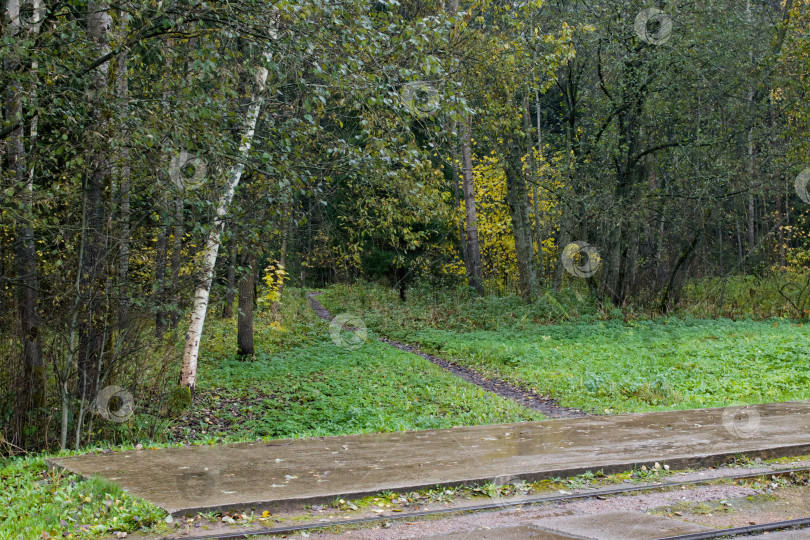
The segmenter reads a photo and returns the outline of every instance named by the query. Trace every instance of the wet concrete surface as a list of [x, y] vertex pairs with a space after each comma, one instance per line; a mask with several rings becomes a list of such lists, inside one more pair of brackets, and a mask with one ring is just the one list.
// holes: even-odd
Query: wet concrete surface
[[407, 491], [436, 486], [538, 479], [602, 470], [608, 474], [658, 462], [677, 468], [707, 466], [741, 455], [766, 458], [810, 453], [810, 401], [754, 406], [741, 410], [726, 408], [582, 418], [422, 431], [292, 440], [281, 440], [210, 446], [194, 446], [79, 456], [49, 460], [53, 464], [85, 476], [97, 475], [116, 482], [136, 496], [143, 497], [176, 515], [199, 511], [238, 508], [268, 509], [299, 508], [306, 504], [330, 502], [337, 498], [356, 498], [386, 490]]

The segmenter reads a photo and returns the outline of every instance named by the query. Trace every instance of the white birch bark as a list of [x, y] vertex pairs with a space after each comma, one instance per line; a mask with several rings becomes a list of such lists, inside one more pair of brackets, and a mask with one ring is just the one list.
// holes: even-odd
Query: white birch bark
[[[240, 162], [231, 167], [223, 194], [218, 204], [214, 225], [208, 236], [204, 252], [202, 265], [203, 277], [194, 294], [193, 307], [183, 357], [179, 382], [180, 386], [189, 388], [193, 395], [196, 385], [196, 376], [200, 341], [209, 301], [210, 290], [222, 234], [228, 209], [244, 170], [244, 163]], [[254, 94], [247, 114], [239, 152], [241, 157], [246, 157], [251, 149], [256, 126], [263, 103], [263, 91], [268, 75], [267, 69], [260, 68], [257, 76], [259, 91]]]

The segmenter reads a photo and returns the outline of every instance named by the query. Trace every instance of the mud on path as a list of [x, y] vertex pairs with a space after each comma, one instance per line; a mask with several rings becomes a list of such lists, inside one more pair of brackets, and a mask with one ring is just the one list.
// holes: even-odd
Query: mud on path
[[[587, 412], [574, 408], [560, 406], [553, 398], [539, 394], [532, 390], [524, 390], [500, 379], [487, 377], [475, 370], [421, 351], [417, 346], [404, 343], [382, 337], [377, 339], [381, 342], [406, 352], [418, 355], [445, 370], [492, 393], [513, 401], [525, 407], [539, 412], [551, 418], [571, 418], [588, 416]], [[318, 316], [327, 321], [332, 321], [333, 316], [315, 297], [323, 293], [315, 291], [307, 294], [310, 306]]]

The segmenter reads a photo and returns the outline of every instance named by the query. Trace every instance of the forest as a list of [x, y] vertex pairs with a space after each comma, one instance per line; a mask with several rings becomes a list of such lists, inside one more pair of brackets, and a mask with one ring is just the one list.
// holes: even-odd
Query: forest
[[[411, 339], [432, 350], [478, 358], [463, 331], [491, 330], [493, 371], [530, 382], [533, 371], [519, 360], [517, 324], [537, 324], [553, 337], [562, 324], [653, 324], [666, 320], [703, 320], [716, 340], [736, 321], [752, 326], [763, 320], [800, 323], [810, 314], [810, 98], [810, 6], [804, 0], [531, 0], [279, 0], [141, 0], [7, 0], [3, 1], [0, 153], [0, 452], [5, 456], [155, 440], [230, 381], [275, 368], [306, 402], [325, 391], [304, 385], [303, 364], [316, 361], [327, 372], [334, 355], [312, 335], [329, 336], [307, 307], [307, 291], [322, 290], [327, 308], [353, 313], [374, 333]], [[558, 393], [584, 407], [622, 406], [599, 401], [616, 383], [594, 369]], [[282, 407], [256, 432], [262, 437], [319, 432], [325, 417], [315, 415], [292, 429]], [[684, 397], [700, 375], [685, 373], [683, 379], [643, 381], [648, 395]], [[331, 418], [337, 432], [392, 429], [387, 423], [356, 426]], [[806, 363], [806, 334], [790, 335], [793, 358]], [[794, 363], [789, 379], [803, 392], [808, 376]], [[365, 355], [388, 355], [369, 342]], [[416, 365], [409, 377], [428, 376]]]

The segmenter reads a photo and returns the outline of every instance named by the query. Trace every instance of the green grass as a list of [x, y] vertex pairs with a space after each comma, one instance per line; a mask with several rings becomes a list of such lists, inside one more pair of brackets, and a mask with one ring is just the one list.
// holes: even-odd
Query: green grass
[[[371, 332], [422, 345], [424, 349], [499, 378], [555, 396], [563, 404], [600, 412], [647, 411], [810, 398], [808, 327], [787, 319], [761, 321], [675, 317], [653, 320], [593, 303], [582, 289], [545, 294], [531, 306], [512, 296], [477, 298], [468, 292], [411, 290], [408, 303], [401, 303], [394, 292], [378, 286], [364, 286], [330, 288], [321, 300], [335, 313], [346, 312], [361, 315]], [[282, 327], [271, 325], [270, 315], [259, 310], [256, 316], [256, 356], [246, 362], [235, 358], [236, 321], [208, 318], [198, 373], [198, 399], [182, 418], [161, 418], [160, 422], [173, 423], [176, 439], [200, 443], [436, 428], [541, 419], [540, 415], [461, 380], [417, 356], [370, 340], [353, 352], [331, 342], [327, 325], [306, 306], [303, 291], [290, 288], [285, 295]], [[49, 476], [43, 456], [0, 461], [0, 539], [90, 536], [159, 527], [166, 513], [99, 480], [83, 481], [71, 475]], [[173, 444], [171, 437], [149, 442], [137, 427], [140, 417], [159, 413], [144, 403], [140, 413], [136, 401], [136, 413], [128, 423], [114, 426], [117, 438], [96, 440], [95, 449], [113, 443], [156, 445]]]
[[[487, 424], [542, 419], [540, 414], [523, 408], [510, 401], [491, 394], [448, 373], [424, 359], [369, 339], [358, 350], [347, 350], [336, 345], [330, 340], [327, 322], [302, 313], [309, 322], [297, 333], [306, 335], [306, 339], [296, 338], [297, 346], [281, 352], [277, 347], [268, 347], [257, 333], [257, 353], [253, 361], [243, 362], [233, 357], [232, 347], [219, 340], [207, 343], [203, 353], [198, 375], [198, 385], [204, 417], [192, 410], [189, 415], [211, 420], [210, 426], [203, 420], [198, 432], [204, 429], [206, 435], [234, 439], [324, 436], [341, 434], [443, 428], [461, 425]], [[214, 335], [233, 336], [225, 327], [232, 322], [218, 322], [209, 332]]]
[[[303, 290], [288, 289], [281, 328], [271, 326], [269, 313], [256, 313], [256, 356], [246, 362], [236, 358], [236, 320], [208, 319], [198, 372], [198, 398], [182, 419], [175, 419], [179, 439], [197, 443], [233, 442], [263, 438], [287, 438], [451, 427], [458, 425], [484, 424], [543, 419], [542, 415], [495, 396], [444, 371], [420, 357], [394, 349], [371, 339], [354, 351], [337, 347], [329, 337], [328, 324], [320, 319], [306, 306]], [[42, 533], [54, 538], [63, 534], [84, 537], [139, 530], [161, 524], [166, 512], [128, 495], [113, 485], [96, 479], [84, 481], [72, 475], [49, 476], [43, 456], [0, 461], [0, 538], [43, 538]], [[154, 445], [147, 440], [126, 440], [120, 449], [130, 449], [138, 441], [150, 446], [175, 444], [167, 438]], [[119, 436], [108, 441], [98, 440], [94, 449], [122, 441]], [[138, 402], [135, 415], [125, 425], [139, 423]]]
[[89, 537], [116, 532], [128, 532], [150, 528], [160, 523], [165, 515], [163, 511], [122, 491], [118, 486], [101, 479], [82, 481], [73, 474], [61, 474], [48, 470], [43, 457], [20, 459], [0, 463], [0, 540], [15, 539], [55, 538], [65, 536], [76, 538]]
[[[394, 338], [419, 344], [427, 351], [494, 376], [557, 398], [562, 404], [597, 412], [636, 412], [810, 399], [810, 346], [810, 327], [788, 319], [748, 320], [676, 318], [626, 320], [605, 315], [603, 321], [593, 317], [550, 325], [540, 323], [542, 307], [520, 306], [515, 311], [509, 309], [514, 300], [507, 298], [500, 316], [488, 315], [493, 299], [461, 300], [450, 305], [434, 303], [412, 291], [409, 303], [399, 303], [390, 292], [380, 288], [338, 287], [327, 292], [323, 301], [330, 309], [355, 313], [363, 317], [367, 324]], [[466, 332], [453, 321], [459, 319], [474, 321]], [[455, 309], [453, 320], [435, 316]]]

